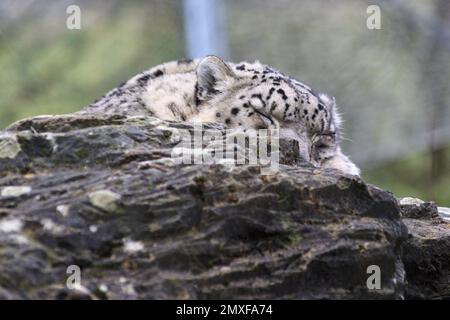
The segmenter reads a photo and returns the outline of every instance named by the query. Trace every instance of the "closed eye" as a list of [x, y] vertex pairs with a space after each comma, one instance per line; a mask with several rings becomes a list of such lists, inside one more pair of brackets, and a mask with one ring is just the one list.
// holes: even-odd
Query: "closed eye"
[[336, 136], [336, 133], [335, 132], [327, 131], [328, 132], [324, 132], [317, 136], [322, 137], [326, 137], [330, 139], [333, 139], [334, 140]]
[[331, 147], [335, 144], [335, 133], [333, 132], [328, 132], [330, 133], [325, 133], [317, 134], [312, 137], [312, 140], [314, 147], [318, 148], [322, 148]]
[[317, 149], [325, 149], [331, 146], [329, 146], [329, 145], [322, 142], [319, 142], [315, 144], [314, 143], [314, 147]]
[[272, 125], [276, 125], [275, 124], [272, 118], [264, 114], [258, 110], [254, 109], [254, 111], [267, 120], [269, 120], [270, 121]]

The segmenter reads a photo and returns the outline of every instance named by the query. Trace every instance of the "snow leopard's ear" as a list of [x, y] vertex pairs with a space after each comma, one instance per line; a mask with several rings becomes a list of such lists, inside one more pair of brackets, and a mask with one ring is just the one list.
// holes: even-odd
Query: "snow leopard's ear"
[[318, 96], [320, 101], [329, 111], [333, 111], [333, 108], [334, 110], [336, 106], [336, 102], [335, 97], [330, 96], [324, 93], [319, 93]]
[[224, 90], [231, 84], [235, 77], [235, 74], [225, 61], [216, 56], [206, 56], [198, 65], [196, 71], [197, 78], [196, 97], [198, 100], [203, 101], [210, 99], [216, 94]]
[[333, 97], [323, 93], [319, 93], [319, 95], [318, 95], [320, 103], [330, 112], [334, 126], [337, 127], [334, 129], [339, 129], [341, 126], [342, 122], [341, 117], [338, 110], [335, 97]]

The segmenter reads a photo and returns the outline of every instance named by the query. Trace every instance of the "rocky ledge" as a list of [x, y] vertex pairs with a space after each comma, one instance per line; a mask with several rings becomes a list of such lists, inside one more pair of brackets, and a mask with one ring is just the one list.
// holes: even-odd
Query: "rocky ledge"
[[[177, 164], [171, 157], [179, 129], [191, 130], [190, 124], [165, 122], [152, 118], [113, 116], [68, 115], [35, 117], [18, 122], [0, 133], [0, 298], [7, 299], [286, 299], [363, 299], [449, 298], [450, 225], [440, 219], [433, 204], [405, 200], [399, 203], [392, 194], [367, 184], [359, 178], [331, 170], [318, 170], [295, 158], [295, 145], [282, 140], [279, 171], [272, 175], [262, 175], [260, 166], [196, 165]], [[380, 271], [379, 284], [374, 278], [377, 267]], [[205, 128], [224, 129], [212, 123]]]

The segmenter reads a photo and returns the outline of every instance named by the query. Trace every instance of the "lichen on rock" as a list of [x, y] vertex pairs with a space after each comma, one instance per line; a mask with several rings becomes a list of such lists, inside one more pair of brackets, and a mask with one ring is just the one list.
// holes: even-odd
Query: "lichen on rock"
[[19, 197], [23, 195], [29, 194], [32, 190], [33, 189], [29, 186], [4, 186], [6, 187], [2, 187], [1, 190], [0, 195], [3, 197]]
[[17, 141], [17, 140], [15, 136], [16, 135], [4, 134], [0, 136], [0, 158], [8, 158], [13, 159], [18, 155], [21, 150], [20, 146]]
[[120, 195], [109, 190], [98, 190], [88, 194], [89, 199], [92, 205], [100, 209], [104, 210], [108, 212], [117, 212], [119, 208], [119, 207], [118, 203], [121, 198], [121, 196]]

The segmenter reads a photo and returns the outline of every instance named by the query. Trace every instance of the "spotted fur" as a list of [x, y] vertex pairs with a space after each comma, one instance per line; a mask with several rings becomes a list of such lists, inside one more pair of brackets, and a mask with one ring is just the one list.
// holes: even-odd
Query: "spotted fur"
[[237, 63], [226, 62], [215, 56], [209, 56], [201, 60], [180, 60], [159, 65], [135, 76], [85, 108], [82, 112], [97, 112], [155, 116], [163, 120], [186, 121], [221, 122], [230, 127], [257, 128], [278, 128], [285, 129], [295, 138], [302, 142], [302, 155], [318, 166], [336, 168], [352, 174], [360, 174], [358, 169], [341, 151], [339, 145], [341, 119], [337, 111], [334, 98], [314, 91], [308, 86], [272, 68], [257, 61], [252, 63], [245, 62]]

